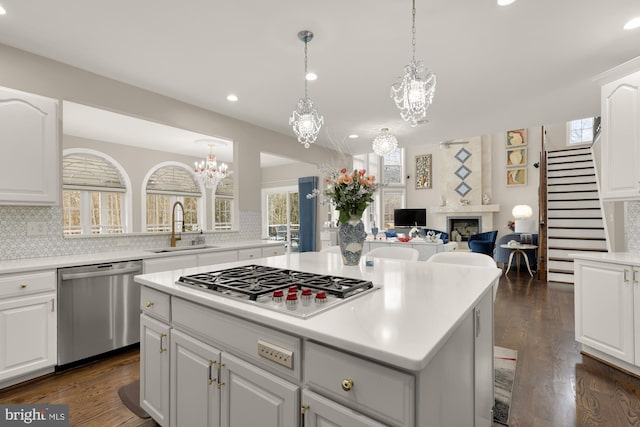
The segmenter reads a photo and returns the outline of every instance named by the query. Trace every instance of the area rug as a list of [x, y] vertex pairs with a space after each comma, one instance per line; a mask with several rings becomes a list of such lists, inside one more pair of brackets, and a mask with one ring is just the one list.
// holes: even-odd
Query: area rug
[[494, 346], [494, 391], [495, 395], [494, 416], [494, 421], [501, 424], [508, 426], [509, 414], [517, 361], [517, 351], [497, 346]]
[[122, 401], [125, 406], [138, 417], [143, 419], [150, 418], [150, 415], [140, 407], [139, 402], [139, 394], [140, 386], [139, 381], [135, 381], [123, 387], [118, 390], [118, 394]]

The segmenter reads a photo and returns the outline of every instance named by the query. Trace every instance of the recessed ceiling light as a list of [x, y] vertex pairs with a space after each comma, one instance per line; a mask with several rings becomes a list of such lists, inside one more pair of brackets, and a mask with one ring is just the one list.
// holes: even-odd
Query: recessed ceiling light
[[623, 28], [626, 30], [629, 30], [634, 29], [640, 27], [640, 17], [635, 17], [627, 22], [624, 26]]
[[497, 4], [500, 6], [506, 6], [511, 4], [515, 2], [517, 0], [497, 0]]
[[305, 77], [307, 81], [313, 81], [317, 79], [318, 77], [315, 73], [311, 72], [308, 72]]
[[238, 101], [238, 97], [234, 94], [229, 94], [231, 95], [228, 95], [226, 99], [229, 101], [234, 102]]
[[351, 139], [355, 139], [359, 138], [359, 135], [355, 134], [351, 134], [347, 137]]
[[0, 5], [0, 15], [4, 15], [6, 14], [6, 10]]

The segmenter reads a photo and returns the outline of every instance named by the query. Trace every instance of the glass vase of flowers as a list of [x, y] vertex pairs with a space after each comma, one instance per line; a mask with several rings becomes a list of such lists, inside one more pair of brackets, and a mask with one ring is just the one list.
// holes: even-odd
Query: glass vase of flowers
[[[330, 171], [325, 181], [327, 187], [323, 194], [339, 213], [338, 238], [344, 265], [358, 265], [361, 255], [366, 234], [362, 220], [362, 214], [373, 200], [373, 195], [377, 188], [375, 177], [371, 175], [367, 175], [364, 169], [347, 172], [347, 168], [343, 168], [339, 171]], [[317, 190], [307, 197], [314, 197], [321, 193]]]
[[515, 221], [513, 220], [509, 220], [507, 223], [506, 228], [507, 228], [512, 232], [514, 232], [515, 228]]

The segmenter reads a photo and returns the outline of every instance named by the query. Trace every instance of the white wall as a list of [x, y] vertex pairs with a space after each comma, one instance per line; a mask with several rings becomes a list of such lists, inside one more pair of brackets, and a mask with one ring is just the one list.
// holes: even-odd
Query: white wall
[[[473, 166], [469, 166], [473, 173], [481, 173], [481, 184], [472, 190], [465, 198], [470, 200], [470, 204], [480, 204], [484, 193], [489, 196], [492, 204], [500, 204], [501, 210], [494, 217], [494, 229], [499, 230], [499, 236], [511, 232], [506, 227], [507, 221], [513, 219], [511, 211], [514, 206], [520, 204], [530, 205], [533, 210], [533, 218], [537, 223], [538, 211], [539, 170], [532, 165], [539, 160], [541, 148], [541, 128], [528, 128], [527, 133], [528, 138], [527, 185], [507, 188], [506, 181], [506, 132], [461, 139], [472, 141], [467, 145], [455, 145], [448, 149], [440, 149], [438, 144], [429, 144], [406, 148], [407, 172], [410, 178], [407, 182], [407, 208], [426, 207], [431, 210], [441, 204], [441, 196], [445, 195], [448, 204], [459, 203], [459, 196], [451, 192], [451, 182], [460, 179], [450, 177], [451, 171], [447, 170], [448, 158], [454, 155], [461, 146], [472, 151], [471, 147], [476, 144], [481, 147], [482, 166], [480, 171], [473, 170]], [[415, 173], [415, 156], [429, 153], [433, 155], [432, 176], [432, 188], [416, 190], [414, 185]], [[433, 215], [429, 215], [428, 223], [433, 224], [435, 220]]]

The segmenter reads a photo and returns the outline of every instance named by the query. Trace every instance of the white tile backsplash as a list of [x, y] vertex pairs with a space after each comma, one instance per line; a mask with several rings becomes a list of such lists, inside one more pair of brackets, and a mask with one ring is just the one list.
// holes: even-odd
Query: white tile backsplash
[[640, 201], [630, 201], [625, 203], [625, 238], [627, 245], [627, 252], [640, 253]]
[[[165, 234], [156, 236], [152, 235], [112, 236], [69, 238], [63, 238], [61, 229], [62, 225], [62, 208], [56, 207], [30, 207], [0, 206], [0, 260], [5, 260], [106, 252], [125, 249], [142, 249], [169, 246], [169, 236]], [[241, 211], [239, 215], [239, 232], [209, 232], [205, 233], [206, 244], [224, 243], [260, 239], [261, 233], [261, 212]], [[46, 224], [46, 236], [27, 236], [27, 226], [28, 222], [41, 222]], [[185, 239], [185, 243], [190, 240]]]

